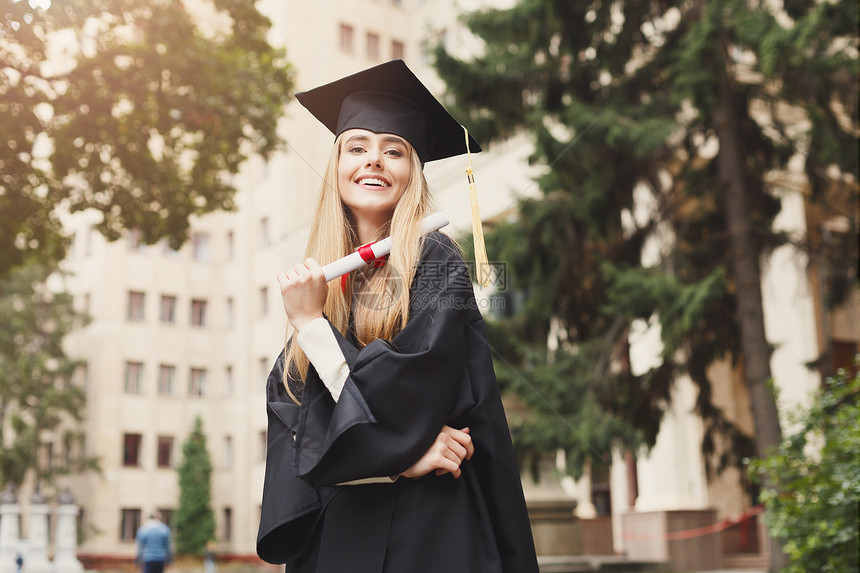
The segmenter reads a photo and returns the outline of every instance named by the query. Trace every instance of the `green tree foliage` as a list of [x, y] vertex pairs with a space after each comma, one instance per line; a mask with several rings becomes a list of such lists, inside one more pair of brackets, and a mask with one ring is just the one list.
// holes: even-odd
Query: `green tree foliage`
[[[17, 268], [0, 281], [0, 367], [0, 489], [8, 484], [18, 487], [30, 476], [40, 485], [49, 485], [58, 474], [81, 471], [95, 467], [95, 460], [81, 458], [81, 433], [75, 426], [84, 414], [85, 402], [84, 388], [75, 383], [75, 374], [80, 362], [67, 355], [63, 347], [63, 338], [72, 330], [83, 324], [84, 318], [73, 309], [72, 298], [68, 293], [51, 291], [44, 285], [53, 271], [45, 265], [25, 265]], [[48, 448], [53, 448], [53, 460], [49, 461]], [[69, 465], [58, 460], [70, 460]]]
[[[526, 458], [562, 448], [575, 466], [586, 457], [606, 458], [611, 442], [633, 448], [653, 445], [675, 378], [686, 373], [699, 388], [697, 410], [705, 422], [704, 452], [713, 470], [779, 442], [779, 422], [768, 386], [770, 349], [763, 330], [759, 259], [790, 239], [806, 249], [806, 241], [772, 232], [784, 190], [767, 178], [799, 157], [812, 187], [808, 197], [827, 217], [843, 220], [846, 240], [834, 241], [821, 254], [835, 260], [857, 260], [857, 220], [856, 207], [858, 154], [856, 2], [793, 2], [777, 13], [772, 3], [741, 0], [612, 2], [570, 2], [563, 0], [521, 0], [509, 9], [488, 9], [465, 15], [464, 22], [484, 44], [478, 58], [460, 61], [439, 47], [435, 66], [453, 94], [452, 106], [479, 139], [494, 142], [524, 131], [534, 143], [533, 163], [543, 166], [538, 196], [519, 200], [517, 219], [499, 224], [487, 235], [489, 257], [508, 263], [509, 285], [525, 294], [525, 302], [510, 316], [491, 324], [491, 341], [499, 352], [499, 377], [530, 406], [530, 413], [514, 426], [517, 447]], [[754, 411], [757, 441], [737, 429], [713, 403], [709, 366], [726, 357], [743, 363]], [[627, 339], [637, 319], [659, 326], [663, 344], [662, 363], [643, 373], [630, 372]], [[841, 265], [827, 280], [856, 288], [856, 265]], [[560, 351], [547, 352], [547, 338], [558, 340]], [[730, 438], [729, 447], [718, 448], [717, 434]], [[832, 201], [834, 192], [849, 197], [839, 205]]]
[[215, 537], [215, 525], [214, 516], [211, 506], [211, 480], [212, 466], [209, 454], [206, 448], [206, 438], [202, 428], [202, 422], [199, 416], [195, 418], [192, 430], [182, 447], [183, 459], [178, 469], [180, 495], [174, 520], [176, 549], [178, 554], [202, 556], [207, 542]]
[[[272, 48], [265, 39], [271, 25], [251, 0], [211, 0], [194, 4], [199, 10], [191, 12], [182, 1], [168, 0], [66, 0], [59, 2], [4, 2], [5, 21], [0, 22], [0, 131], [4, 136], [0, 156], [0, 277], [28, 257], [57, 260], [64, 255], [65, 243], [58, 215], [60, 209], [74, 212], [94, 208], [104, 215], [97, 229], [113, 240], [125, 229], [138, 229], [149, 244], [165, 236], [175, 248], [186, 239], [190, 216], [231, 208], [234, 191], [229, 178], [250, 153], [269, 154], [280, 146], [276, 126], [293, 82], [282, 51]], [[50, 5], [48, 9], [33, 10], [32, 4]]]
[[824, 387], [817, 392], [808, 408], [799, 408], [791, 414], [791, 432], [766, 459], [752, 461], [751, 471], [768, 484], [760, 496], [770, 510], [765, 516], [771, 534], [786, 541], [784, 548], [792, 562], [788, 570], [793, 573], [856, 571], [860, 562], [858, 528], [858, 512], [860, 508], [860, 424], [860, 376], [842, 371], [835, 377], [828, 379]]

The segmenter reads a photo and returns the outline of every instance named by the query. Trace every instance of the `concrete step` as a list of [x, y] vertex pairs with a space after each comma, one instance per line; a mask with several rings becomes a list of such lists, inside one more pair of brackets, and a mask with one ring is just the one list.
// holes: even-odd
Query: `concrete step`
[[759, 554], [748, 554], [738, 553], [736, 554], [725, 554], [723, 557], [723, 568], [733, 570], [767, 570], [769, 564], [769, 560], [767, 556]]
[[539, 568], [541, 573], [590, 573], [594, 572], [611, 573], [663, 573], [671, 571], [668, 565], [664, 563], [643, 561], [632, 561], [622, 556], [602, 555], [568, 555], [554, 556], [544, 555], [538, 557]]

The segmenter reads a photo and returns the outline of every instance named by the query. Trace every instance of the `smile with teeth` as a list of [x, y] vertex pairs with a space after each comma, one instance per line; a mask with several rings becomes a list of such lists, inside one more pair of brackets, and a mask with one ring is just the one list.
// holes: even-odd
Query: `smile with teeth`
[[390, 187], [390, 184], [382, 179], [370, 177], [365, 177], [360, 179], [356, 182], [361, 185], [377, 186], [382, 187]]

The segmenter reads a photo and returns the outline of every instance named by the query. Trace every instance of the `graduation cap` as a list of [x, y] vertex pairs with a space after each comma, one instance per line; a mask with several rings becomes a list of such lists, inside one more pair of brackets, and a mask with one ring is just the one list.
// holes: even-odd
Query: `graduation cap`
[[471, 162], [471, 153], [481, 152], [481, 147], [429, 91], [402, 60], [392, 60], [310, 90], [296, 94], [297, 100], [336, 136], [350, 129], [363, 129], [378, 133], [388, 133], [400, 136], [412, 145], [422, 162], [438, 160], [468, 153], [468, 162], [466, 173], [470, 188], [477, 280], [484, 286], [488, 285], [490, 276]]
[[467, 153], [465, 142], [468, 138], [470, 152], [481, 152], [481, 146], [470, 136], [464, 138], [464, 129], [418, 79], [402, 60], [392, 60], [316, 88], [297, 94], [295, 98], [336, 136], [349, 129], [361, 128], [378, 133], [391, 133], [404, 138], [416, 149], [423, 163]]

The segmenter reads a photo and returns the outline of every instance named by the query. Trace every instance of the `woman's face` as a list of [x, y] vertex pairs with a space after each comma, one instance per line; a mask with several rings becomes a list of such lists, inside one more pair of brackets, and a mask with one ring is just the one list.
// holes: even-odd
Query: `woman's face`
[[373, 225], [380, 226], [390, 219], [394, 208], [406, 189], [411, 174], [411, 145], [399, 136], [360, 129], [353, 129], [344, 132], [338, 165], [338, 182], [341, 199], [350, 209], [355, 217]]

